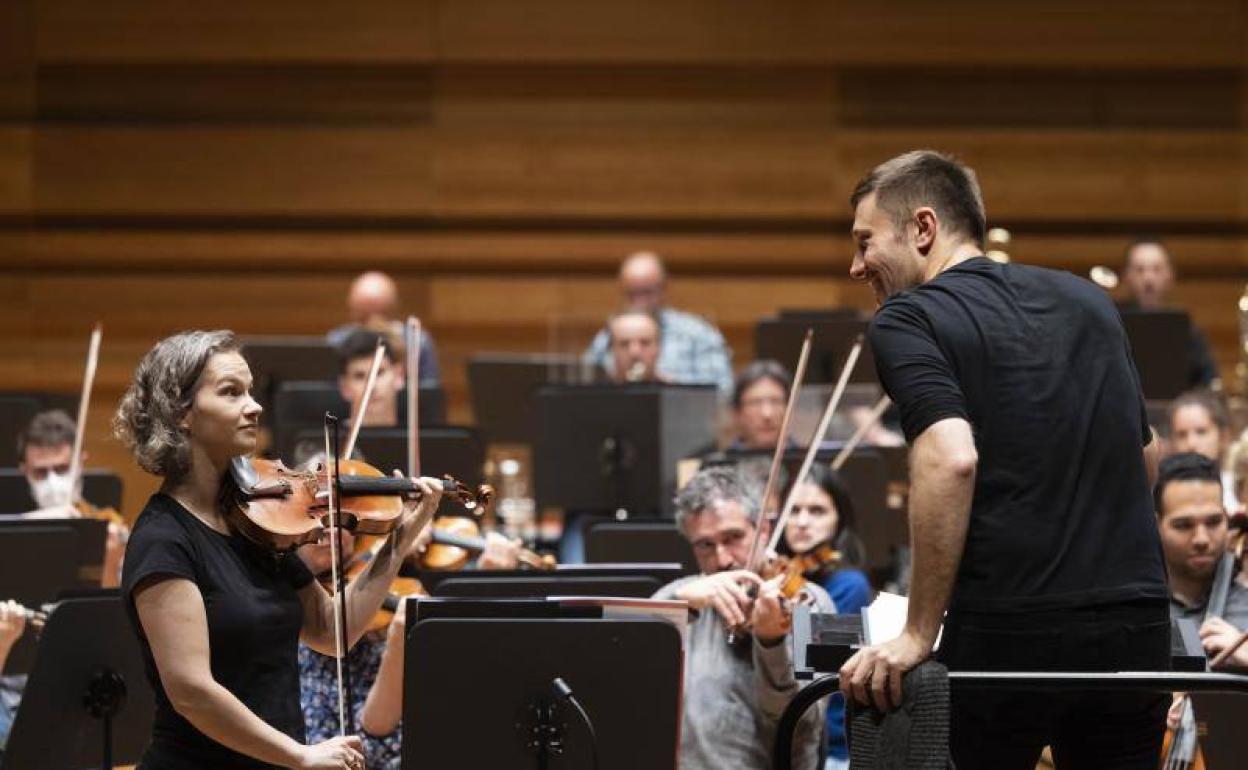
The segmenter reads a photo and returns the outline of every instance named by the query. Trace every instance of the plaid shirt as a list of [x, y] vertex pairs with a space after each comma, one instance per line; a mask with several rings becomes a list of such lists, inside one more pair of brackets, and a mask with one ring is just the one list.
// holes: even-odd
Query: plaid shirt
[[[713, 325], [696, 315], [664, 307], [659, 314], [661, 329], [660, 352], [657, 368], [659, 375], [671, 382], [685, 384], [714, 384], [722, 397], [730, 396], [733, 386], [731, 352], [721, 334]], [[610, 373], [614, 367], [609, 347], [609, 331], [604, 327], [597, 334], [581, 359], [586, 365], [598, 367]]]

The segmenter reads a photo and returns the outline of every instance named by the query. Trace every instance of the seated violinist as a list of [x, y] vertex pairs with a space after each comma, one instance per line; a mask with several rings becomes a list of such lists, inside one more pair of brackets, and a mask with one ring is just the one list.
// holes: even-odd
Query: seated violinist
[[[81, 477], [74, 489], [70, 476], [76, 429], [73, 419], [63, 410], [56, 409], [37, 413], [17, 440], [19, 469], [25, 475], [36, 510], [27, 515], [45, 517], [63, 516], [75, 518], [97, 510], [81, 498]], [[119, 583], [128, 529], [118, 521], [110, 521], [105, 546], [101, 583], [103, 587], [116, 587]], [[84, 450], [81, 455], [81, 462], [85, 465], [87, 454]]]
[[[336, 650], [336, 604], [296, 554], [273, 549], [282, 543], [241, 505], [221, 493], [235, 485], [230, 470], [233, 460], [255, 452], [261, 408], [251, 396], [252, 376], [233, 333], [196, 331], [174, 335], [156, 344], [143, 358], [114, 418], [116, 432], [144, 469], [164, 480], [138, 519], [128, 546], [122, 591], [156, 703], [152, 734], [140, 768], [205, 767], [223, 770], [277, 766], [302, 770], [364, 770], [361, 740], [352, 734], [308, 745], [299, 701], [298, 642], [328, 654]], [[412, 499], [404, 499], [370, 566], [346, 585], [346, 617], [340, 619], [349, 647], [361, 636], [386, 597], [403, 559], [438, 507], [443, 489], [436, 479], [412, 479]], [[308, 522], [308, 509], [289, 510], [291, 519]]]
[[[1171, 619], [1190, 618], [1199, 622], [1201, 638], [1207, 654], [1212, 657], [1232, 643], [1242, 630], [1248, 629], [1248, 589], [1235, 578], [1225, 585], [1226, 597], [1212, 597], [1219, 565], [1226, 553], [1228, 536], [1228, 516], [1222, 504], [1221, 482], [1217, 467], [1205, 455], [1189, 452], [1170, 456], [1160, 463], [1154, 496], [1163, 548], [1169, 578]], [[1248, 667], [1248, 647], [1242, 647], [1230, 658], [1235, 667]], [[1210, 604], [1224, 603], [1224, 608], [1220, 616], [1209, 613]]]
[[[370, 770], [398, 770], [401, 765], [401, 702], [403, 661], [404, 595], [395, 593], [397, 612], [378, 613], [368, 630], [348, 653], [344, 661], [352, 686], [350, 709], [353, 723], [360, 734], [365, 759]], [[301, 643], [299, 647], [300, 699], [309, 743], [316, 743], [330, 739], [339, 732], [337, 702], [336, 659]], [[511, 569], [517, 566], [518, 544], [496, 533], [489, 533], [485, 538], [486, 546], [475, 563], [478, 569]], [[329, 540], [325, 537], [324, 542], [300, 547], [299, 555], [309, 569], [326, 585], [330, 583], [332, 554]], [[428, 527], [414, 544], [413, 555], [419, 555], [429, 543], [434, 530]], [[391, 586], [394, 590], [421, 592], [415, 580], [401, 579]], [[345, 530], [340, 541], [346, 554], [352, 554], [356, 539]], [[360, 552], [355, 559], [367, 558], [366, 552]]]
[[[780, 714], [798, 689], [788, 639], [791, 628], [789, 601], [780, 593], [779, 580], [765, 580], [746, 568], [759, 517], [760, 489], [755, 481], [731, 467], [710, 467], [697, 473], [676, 495], [677, 525], [691, 544], [702, 575], [679, 579], [656, 592], [654, 598], [686, 600], [693, 612], [685, 651], [683, 720], [680, 734], [679, 765], [681, 770], [770, 769], [772, 741]], [[820, 746], [825, 707], [818, 705], [805, 712], [795, 733], [794, 767], [812, 769], [822, 766]], [[806, 589], [822, 612], [833, 612], [832, 602], [822, 588], [807, 583]], [[735, 643], [728, 643], [729, 629], [742, 629]]]
[[[830, 596], [838, 613], [857, 614], [870, 603], [872, 591], [866, 576], [858, 567], [864, 560], [864, 548], [853, 529], [854, 509], [848, 488], [837, 474], [825, 465], [813, 465], [809, 474], [798, 486], [780, 549], [782, 554], [803, 560], [806, 566], [805, 577], [823, 588]], [[848, 767], [848, 749], [844, 725], [845, 705], [840, 692], [831, 695], [827, 709], [828, 757], [824, 770], [832, 770]]]

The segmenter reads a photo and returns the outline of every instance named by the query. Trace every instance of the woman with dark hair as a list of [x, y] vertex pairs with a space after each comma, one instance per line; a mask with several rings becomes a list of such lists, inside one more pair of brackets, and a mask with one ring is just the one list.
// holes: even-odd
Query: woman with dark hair
[[[864, 549], [854, 530], [854, 507], [847, 487], [836, 473], [825, 465], [816, 465], [797, 485], [796, 494], [782, 543], [782, 551], [795, 556], [815, 553], [824, 546], [830, 546], [831, 556], [806, 574], [806, 578], [824, 588], [833, 600], [837, 612], [843, 614], [859, 613], [871, 600], [871, 589], [866, 576], [859, 568], [864, 558]], [[840, 693], [835, 693], [830, 700], [827, 714], [829, 754], [825, 770], [849, 767], [844, 722], [844, 700]]]
[[[333, 601], [294, 552], [278, 553], [248, 539], [233, 527], [222, 503], [230, 460], [254, 452], [261, 408], [251, 397], [252, 376], [232, 332], [179, 333], [158, 343], [143, 358], [113, 420], [115, 431], [145, 470], [164, 479], [139, 516], [127, 548], [122, 587], [130, 621], [140, 642], [149, 681], [157, 699], [151, 740], [139, 768], [146, 770], [295, 768], [299, 770], [364, 770], [360, 738], [348, 735], [305, 746], [297, 653], [299, 641], [323, 653], [335, 654]], [[347, 586], [346, 626], [349, 643], [355, 643], [382, 602], [401, 563], [436, 510], [442, 492], [437, 480], [419, 479], [422, 501], [406, 504], [401, 521], [380, 548], [372, 566]]]

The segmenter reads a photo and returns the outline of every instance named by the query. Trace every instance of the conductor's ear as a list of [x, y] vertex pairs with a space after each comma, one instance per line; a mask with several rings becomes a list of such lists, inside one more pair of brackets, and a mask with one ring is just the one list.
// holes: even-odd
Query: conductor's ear
[[933, 245], [939, 229], [939, 220], [934, 209], [927, 207], [921, 207], [915, 211], [914, 220], [916, 228], [916, 246], [920, 252], [926, 255]]

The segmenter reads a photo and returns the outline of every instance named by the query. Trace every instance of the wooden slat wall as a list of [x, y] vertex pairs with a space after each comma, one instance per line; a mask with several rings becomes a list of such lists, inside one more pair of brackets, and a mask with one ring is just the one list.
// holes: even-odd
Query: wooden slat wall
[[358, 270], [381, 266], [398, 277], [407, 309], [421, 314], [439, 341], [453, 416], [470, 420], [463, 363], [478, 350], [577, 349], [616, 302], [612, 274], [622, 254], [653, 247], [670, 259], [673, 302], [717, 320], [743, 363], [750, 355], [753, 322], [780, 307], [870, 303], [865, 291], [849, 284], [846, 195], [866, 168], [897, 152], [925, 145], [956, 152], [979, 171], [991, 220], [1014, 231], [1014, 258], [1083, 272], [1094, 264], [1117, 264], [1128, 237], [1143, 230], [1168, 237], [1183, 276], [1177, 295], [1209, 334], [1228, 378], [1237, 356], [1235, 302], [1248, 278], [1248, 0], [1016, 4], [833, 1], [625, 0], [601, 3], [499, 0], [273, 0], [248, 4], [149, 0], [10, 0], [0, 13], [0, 389], [75, 390], [90, 323], [106, 324], [104, 355], [88, 442], [94, 461], [126, 469], [132, 510], [151, 486], [107, 437], [107, 418], [140, 354], [156, 339], [177, 328], [230, 327], [245, 333], [317, 333], [340, 321], [345, 285]]

